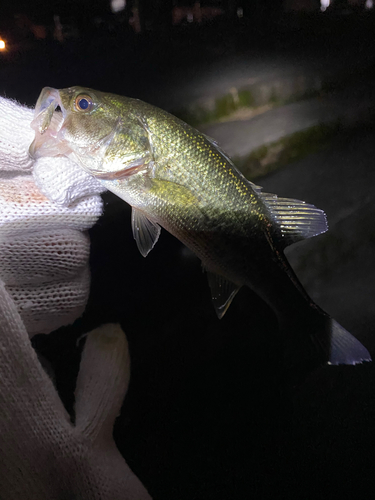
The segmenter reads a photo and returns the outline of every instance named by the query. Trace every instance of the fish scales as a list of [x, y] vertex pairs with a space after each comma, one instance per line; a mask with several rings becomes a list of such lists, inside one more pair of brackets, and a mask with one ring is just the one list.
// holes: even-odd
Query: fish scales
[[[223, 247], [221, 253], [233, 257], [233, 243], [238, 243], [238, 232], [242, 233], [245, 243], [249, 242], [249, 233], [254, 224], [248, 220], [252, 216], [260, 222], [271, 223], [264, 214], [265, 210], [259, 198], [245, 179], [237, 171], [233, 171], [231, 164], [213, 145], [209, 140], [180, 121], [172, 120], [170, 115], [160, 111], [156, 117], [149, 118], [147, 122], [151, 135], [152, 148], [155, 152], [156, 167], [153, 174], [156, 179], [172, 182], [177, 186], [182, 186], [188, 189], [187, 193], [192, 195], [190, 204], [185, 191], [180, 194], [174, 185], [154, 182], [152, 187], [147, 191], [147, 207], [143, 209], [190, 247], [194, 246], [194, 250], [209, 268], [215, 267], [212, 262], [214, 255], [211, 245], [215, 242], [214, 235], [216, 227], [220, 228], [220, 240], [215, 248]], [[139, 183], [134, 177], [135, 191], [138, 192]], [[223, 238], [224, 233], [228, 236], [228, 242], [224, 245]], [[218, 255], [215, 261], [222, 262], [222, 256]], [[235, 242], [232, 234], [234, 226], [236, 233]], [[232, 277], [235, 281], [243, 285], [239, 278]], [[149, 114], [149, 108], [142, 111]], [[185, 151], [181, 160], [181, 151]], [[187, 208], [190, 216], [186, 217]], [[124, 189], [129, 190], [128, 184]], [[206, 230], [202, 231], [203, 226]]]
[[146, 256], [156, 243], [162, 226], [190, 248], [200, 258], [207, 273], [215, 310], [221, 319], [241, 285], [248, 286], [267, 302], [277, 316], [282, 334], [291, 338], [301, 338], [306, 345], [306, 351], [317, 359], [334, 364], [355, 364], [370, 360], [371, 356], [361, 343], [314, 303], [302, 287], [284, 255], [285, 247], [297, 241], [325, 232], [328, 228], [324, 212], [299, 200], [283, 198], [262, 191], [260, 187], [249, 182], [236, 168], [233, 163], [214, 141], [167, 112], [138, 100], [79, 87], [58, 90], [46, 87], [39, 97], [32, 126], [35, 130], [35, 138], [29, 153], [35, 157], [65, 155], [102, 182], [104, 186], [132, 206], [132, 224], [133, 234], [142, 255]]

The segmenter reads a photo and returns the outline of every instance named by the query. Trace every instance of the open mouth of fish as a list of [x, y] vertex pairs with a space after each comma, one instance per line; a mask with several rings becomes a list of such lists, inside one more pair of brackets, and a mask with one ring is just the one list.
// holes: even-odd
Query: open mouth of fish
[[35, 131], [35, 138], [29, 149], [29, 154], [35, 159], [45, 156], [67, 155], [72, 151], [68, 144], [63, 137], [64, 133], [63, 126], [67, 114], [62, 104], [58, 90], [46, 86], [42, 91], [36, 104], [33, 121], [31, 122], [31, 126]]
[[151, 158], [149, 153], [139, 158], [129, 158], [128, 162], [123, 161], [120, 165], [112, 164], [104, 169], [102, 163], [107, 149], [121, 126], [121, 117], [117, 119], [112, 130], [94, 141], [88, 141], [87, 145], [80, 145], [74, 144], [66, 138], [68, 112], [63, 106], [59, 90], [46, 86], [42, 91], [35, 106], [34, 118], [30, 125], [35, 131], [35, 137], [29, 149], [29, 153], [32, 158], [49, 157], [62, 155], [70, 158], [93, 176], [103, 180], [112, 180], [130, 176], [146, 168]]

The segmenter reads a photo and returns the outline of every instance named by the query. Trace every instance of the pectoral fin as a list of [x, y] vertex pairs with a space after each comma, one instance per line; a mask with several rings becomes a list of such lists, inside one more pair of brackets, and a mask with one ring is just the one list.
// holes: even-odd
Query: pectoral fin
[[234, 297], [238, 291], [240, 287], [223, 277], [211, 272], [207, 271], [207, 275], [209, 284], [211, 291], [212, 299], [215, 310], [219, 319], [223, 317], [230, 305]]
[[141, 211], [132, 207], [132, 226], [133, 236], [136, 241], [139, 250], [143, 257], [146, 257], [155, 245], [159, 237], [161, 230], [160, 226], [156, 223], [147, 218]]

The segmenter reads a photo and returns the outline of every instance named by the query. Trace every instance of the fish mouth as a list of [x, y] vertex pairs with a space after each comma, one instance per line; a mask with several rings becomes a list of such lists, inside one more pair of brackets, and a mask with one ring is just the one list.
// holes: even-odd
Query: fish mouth
[[80, 166], [91, 175], [101, 180], [114, 180], [131, 176], [148, 168], [152, 159], [150, 151], [146, 152], [141, 158], [130, 157], [126, 163], [121, 159], [120, 164], [113, 162], [103, 168], [103, 162], [108, 148], [118, 133], [122, 130], [123, 124], [121, 115], [118, 116], [112, 127], [100, 131], [102, 135], [78, 143], [69, 132], [69, 125], [72, 112], [69, 107], [65, 108], [61, 101], [63, 96], [71, 97], [80, 91], [80, 87], [71, 87], [67, 89], [60, 90], [49, 87], [43, 88], [35, 106], [34, 117], [31, 123], [31, 127], [35, 132], [35, 137], [29, 148], [29, 155], [35, 160], [41, 157], [49, 157], [64, 156], [69, 158]]
[[67, 114], [60, 97], [59, 90], [49, 87], [45, 87], [42, 91], [35, 106], [34, 117], [30, 127], [35, 131], [35, 138], [29, 149], [30, 156], [34, 159], [44, 156], [55, 156], [65, 154], [71, 150], [61, 136], [60, 132], [64, 123]]

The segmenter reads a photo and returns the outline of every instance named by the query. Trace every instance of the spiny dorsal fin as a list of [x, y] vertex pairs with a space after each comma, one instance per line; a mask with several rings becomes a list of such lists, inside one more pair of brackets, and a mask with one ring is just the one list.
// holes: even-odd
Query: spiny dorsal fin
[[214, 307], [218, 317], [220, 320], [222, 318], [229, 307], [234, 297], [238, 291], [240, 287], [237, 285], [229, 281], [225, 278], [214, 273], [207, 271], [207, 275], [209, 284], [211, 290], [211, 294]]
[[149, 219], [139, 210], [132, 207], [132, 226], [133, 236], [136, 241], [139, 250], [143, 257], [145, 258], [155, 245], [159, 237], [161, 230], [160, 226]]
[[259, 192], [259, 194], [271, 212], [273, 219], [277, 224], [281, 230], [284, 239], [285, 247], [298, 241], [318, 235], [327, 231], [328, 229], [327, 219], [325, 213], [321, 210], [312, 205], [296, 199], [280, 198], [273, 194]]
[[230, 164], [238, 173], [244, 179], [246, 179], [246, 182], [250, 184], [254, 190], [255, 191], [259, 194], [261, 194], [262, 188], [262, 187], [255, 184], [246, 178], [234, 163], [232, 159], [229, 156], [221, 147], [217, 141], [211, 137], [205, 134], [202, 134], [211, 144]]

